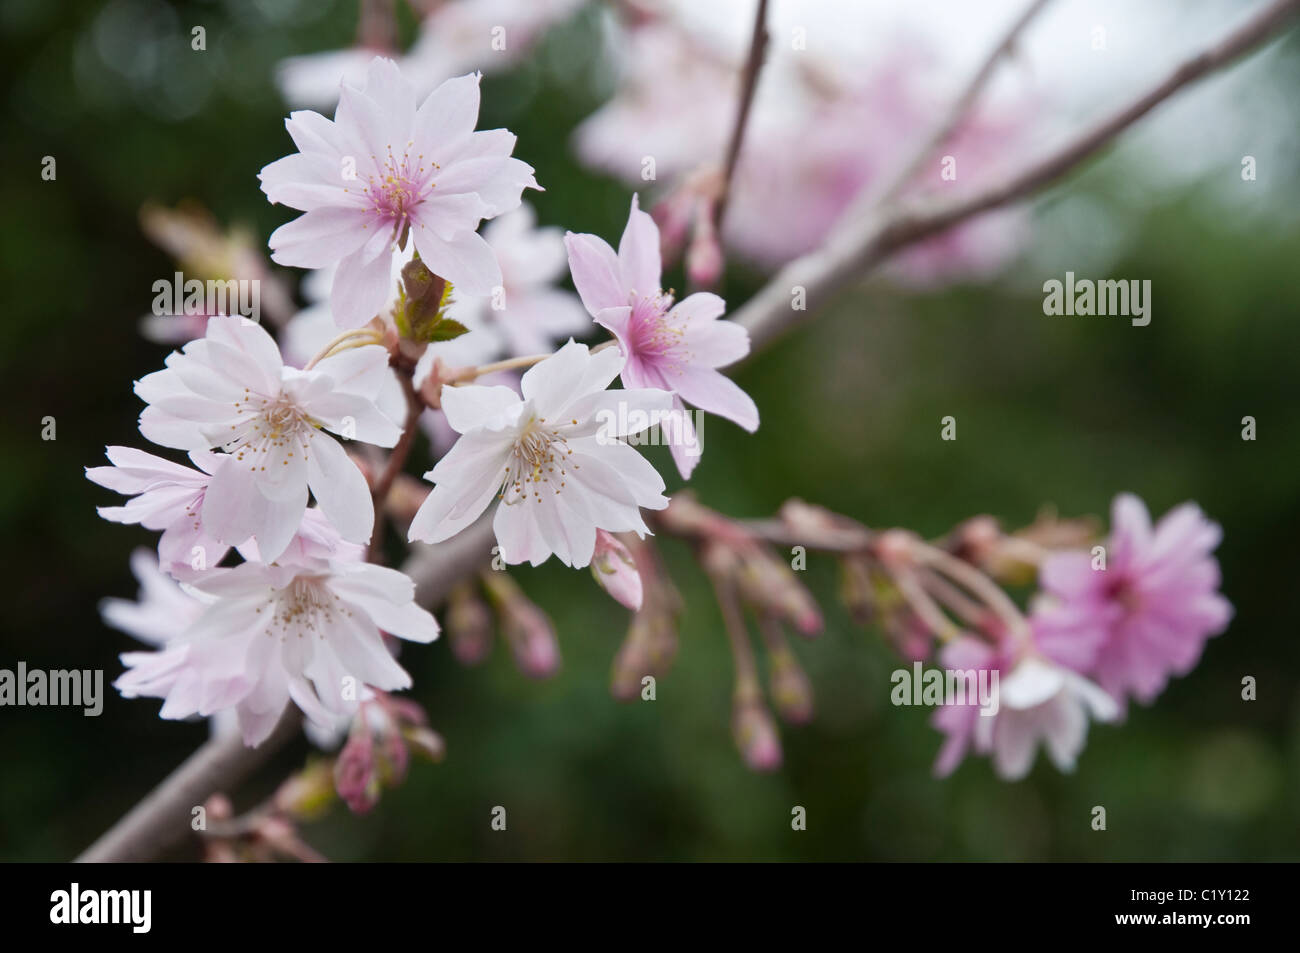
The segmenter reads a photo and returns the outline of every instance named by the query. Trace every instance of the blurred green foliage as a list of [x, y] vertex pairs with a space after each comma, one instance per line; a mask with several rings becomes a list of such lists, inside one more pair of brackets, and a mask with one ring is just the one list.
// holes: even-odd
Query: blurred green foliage
[[[892, 658], [875, 630], [855, 628], [834, 604], [834, 563], [812, 556], [808, 581], [829, 607], [826, 634], [796, 647], [816, 684], [818, 716], [812, 726], [783, 730], [786, 764], [774, 777], [744, 770], [728, 736], [731, 666], [711, 593], [682, 545], [663, 545], [688, 605], [677, 663], [652, 702], [616, 703], [608, 696], [608, 669], [628, 619], [586, 576], [550, 564], [517, 577], [558, 623], [565, 669], [544, 685], [525, 681], [500, 647], [481, 669], [460, 669], [443, 643], [402, 653], [450, 756], [438, 768], [422, 764], [366, 818], [339, 809], [305, 833], [331, 859], [745, 859], [1144, 860], [1300, 858], [1300, 661], [1293, 602], [1300, 509], [1297, 485], [1300, 228], [1219, 210], [1196, 187], [1125, 222], [1136, 238], [1112, 275], [1152, 279], [1154, 322], [1137, 330], [1121, 319], [1044, 317], [1037, 285], [1073, 266], [1064, 259], [1047, 274], [920, 295], [874, 280], [744, 367], [738, 379], [759, 401], [764, 426], [754, 438], [715, 418], [694, 484], [705, 501], [738, 517], [769, 514], [790, 495], [821, 503], [877, 526], [902, 525], [933, 535], [980, 511], [1021, 526], [1046, 502], [1068, 515], [1103, 514], [1116, 491], [1135, 490], [1159, 513], [1189, 497], [1224, 525], [1223, 585], [1238, 614], [1195, 671], [1120, 727], [1095, 727], [1076, 774], [1063, 777], [1041, 761], [1028, 781], [1005, 785], [979, 760], [940, 783], [928, 772], [939, 742], [924, 710], [892, 709], [887, 702]], [[111, 681], [131, 640], [99, 623], [99, 598], [135, 595], [126, 555], [153, 536], [95, 518], [111, 496], [82, 478], [108, 443], [140, 444], [131, 381], [158, 367], [164, 354], [135, 333], [155, 280], [173, 265], [140, 234], [136, 213], [143, 202], [193, 199], [265, 236], [289, 214], [264, 202], [255, 173], [290, 148], [271, 68], [284, 55], [346, 46], [355, 25], [351, 3], [283, 0], [212, 2], [7, 0], [0, 18], [6, 76], [0, 255], [6, 269], [0, 363], [7, 396], [0, 422], [0, 570], [6, 583], [0, 667], [103, 668]], [[99, 719], [65, 709], [0, 709], [0, 857], [63, 860], [80, 850], [204, 739], [206, 727], [160, 721], [155, 703], [109, 696]], [[627, 190], [579, 169], [567, 148], [568, 132], [613, 89], [600, 53], [598, 19], [589, 10], [551, 36], [525, 66], [485, 81], [483, 126], [509, 125], [547, 192], [532, 197], [542, 221], [614, 238], [626, 216]], [[281, 755], [236, 801], [249, 805], [306, 755], [304, 742]], [[1067, 185], [1072, 194], [1106, 193], [1112, 162]], [[724, 294], [736, 304], [762, 277], [733, 269]], [[206, 26], [208, 52], [189, 50], [190, 25]], [[958, 441], [938, 440], [941, 416], [958, 417]], [[508, 832], [488, 828], [493, 805], [508, 807]], [[808, 831], [790, 831], [791, 806], [807, 807]], [[1259, 419], [1258, 441], [1239, 439], [1244, 414]], [[1259, 701], [1240, 701], [1240, 680], [1258, 678]], [[1090, 830], [1092, 806], [1106, 806], [1109, 830]], [[57, 181], [40, 180], [44, 155], [58, 158]], [[57, 418], [57, 441], [39, 439], [44, 416]], [[1224, 143], [1227, 169], [1244, 149]]]

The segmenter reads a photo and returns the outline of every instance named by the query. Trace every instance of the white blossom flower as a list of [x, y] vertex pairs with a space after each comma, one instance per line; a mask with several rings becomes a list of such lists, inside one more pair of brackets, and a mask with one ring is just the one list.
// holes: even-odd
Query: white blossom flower
[[183, 450], [225, 449], [231, 457], [211, 475], [202, 508], [202, 525], [219, 541], [238, 545], [256, 534], [263, 559], [275, 560], [293, 538], [307, 505], [309, 488], [324, 512], [346, 540], [366, 543], [373, 527], [373, 511], [366, 480], [339, 443], [321, 429], [388, 448], [398, 441], [404, 400], [384, 348], [374, 345], [346, 350], [322, 360], [309, 371], [285, 366], [274, 340], [263, 328], [243, 318], [215, 317], [209, 323], [206, 337], [168, 356], [167, 367], [136, 382], [136, 393], [148, 404], [140, 418], [140, 431], [154, 443]]
[[312, 111], [293, 112], [286, 125], [299, 151], [267, 165], [259, 175], [268, 200], [302, 210], [305, 214], [277, 229], [269, 241], [276, 263], [316, 269], [337, 264], [331, 295], [331, 312], [341, 327], [360, 327], [380, 311], [388, 293], [393, 252], [411, 242], [430, 270], [470, 294], [489, 294], [501, 281], [500, 269], [490, 248], [476, 230], [481, 222], [518, 206], [523, 188], [538, 188], [529, 165], [511, 157], [516, 137], [505, 129], [475, 131], [479, 109], [479, 76], [472, 74], [443, 82], [416, 108], [416, 93], [392, 60], [374, 58], [361, 89], [344, 85], [334, 121]]
[[636, 450], [616, 438], [643, 430], [671, 408], [671, 394], [655, 389], [606, 390], [623, 366], [623, 356], [613, 347], [591, 354], [585, 345], [571, 342], [530, 369], [521, 378], [522, 397], [504, 386], [443, 387], [440, 400], [449, 425], [463, 436], [426, 476], [436, 484], [411, 523], [409, 539], [435, 543], [451, 537], [475, 521], [497, 497], [500, 501], [492, 524], [505, 562], [539, 564], [553, 554], [570, 567], [588, 566], [594, 553], [597, 530], [648, 532], [638, 508], [661, 509], [667, 506], [662, 477]]
[[414, 582], [397, 570], [349, 560], [311, 561], [304, 565], [248, 562], [231, 569], [214, 570], [194, 583], [195, 589], [214, 600], [192, 624], [156, 652], [124, 653], [121, 659], [129, 669], [114, 684], [125, 697], [163, 697], [162, 718], [177, 719], [235, 709], [246, 745], [257, 745], [266, 739], [291, 699], [319, 729], [334, 729], [340, 718], [354, 714], [368, 687], [388, 691], [410, 687], [411, 680], [386, 647], [381, 632], [423, 643], [436, 639], [439, 627], [431, 614], [414, 602]]

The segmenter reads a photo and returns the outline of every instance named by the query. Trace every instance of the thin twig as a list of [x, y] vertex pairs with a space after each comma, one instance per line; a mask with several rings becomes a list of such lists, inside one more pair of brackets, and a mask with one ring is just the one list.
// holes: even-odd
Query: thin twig
[[418, 422], [424, 406], [416, 393], [409, 375], [398, 370], [397, 374], [407, 403], [407, 413], [402, 434], [390, 454], [372, 492], [375, 520], [366, 556], [368, 562], [375, 562], [381, 551], [386, 523], [385, 514], [385, 503], [394, 482], [403, 469], [418, 430]]
[[715, 228], [720, 234], [728, 205], [732, 183], [742, 146], [768, 40], [766, 21], [768, 0], [758, 0], [748, 56], [741, 79], [741, 89], [736, 115], [728, 145], [723, 168], [723, 175], [717, 200], [715, 215]]
[[869, 212], [872, 208], [891, 204], [913, 179], [924, 164], [944, 144], [948, 141], [964, 119], [995, 73], [1002, 60], [1013, 51], [1020, 36], [1030, 23], [1051, 0], [1031, 0], [1027, 7], [1012, 23], [931, 132], [912, 153], [910, 157], [880, 191], [867, 190], [857, 199], [846, 214], [847, 221]]

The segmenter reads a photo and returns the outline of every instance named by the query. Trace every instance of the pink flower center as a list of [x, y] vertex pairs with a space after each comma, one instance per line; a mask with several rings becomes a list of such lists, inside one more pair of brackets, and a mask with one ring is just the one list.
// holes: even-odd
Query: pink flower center
[[1140, 606], [1139, 596], [1128, 579], [1119, 577], [1107, 587], [1107, 594], [1111, 600], [1117, 603], [1130, 613], [1137, 610]]
[[[396, 234], [409, 222], [415, 209], [426, 200], [434, 187], [432, 172], [440, 167], [420, 154], [413, 156], [410, 151], [415, 143], [407, 142], [407, 149], [399, 158], [389, 145], [380, 173], [370, 174], [363, 192], [371, 203], [371, 210], [382, 225], [392, 225]], [[379, 163], [378, 157], [372, 156], [373, 161]]]
[[681, 372], [681, 367], [689, 363], [690, 355], [686, 347], [685, 336], [688, 320], [679, 313], [672, 310], [674, 301], [672, 291], [666, 293], [660, 290], [653, 294], [633, 299], [628, 329], [630, 347], [636, 355], [659, 366], [661, 370]]

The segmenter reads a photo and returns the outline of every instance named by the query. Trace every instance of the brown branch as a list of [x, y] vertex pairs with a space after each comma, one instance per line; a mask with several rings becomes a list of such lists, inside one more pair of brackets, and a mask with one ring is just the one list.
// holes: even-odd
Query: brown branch
[[394, 482], [403, 469], [417, 433], [419, 419], [423, 409], [423, 403], [414, 388], [410, 374], [400, 369], [397, 373], [407, 404], [407, 412], [402, 434], [386, 461], [384, 469], [376, 481], [372, 493], [375, 521], [366, 555], [367, 561], [375, 562], [381, 551], [386, 523], [385, 503]]
[[741, 149], [768, 40], [766, 21], [768, 0], [758, 0], [748, 56], [742, 75], [740, 97], [723, 167], [723, 176], [717, 200], [715, 216], [715, 229], [720, 233], [726, 213], [734, 175]]
[[133, 862], [150, 860], [179, 843], [190, 829], [193, 809], [204, 804], [214, 792], [234, 786], [267, 761], [277, 751], [300, 734], [301, 715], [291, 704], [269, 738], [256, 748], [246, 747], [237, 731], [233, 736], [215, 737], [205, 743], [79, 857], [77, 862]]

